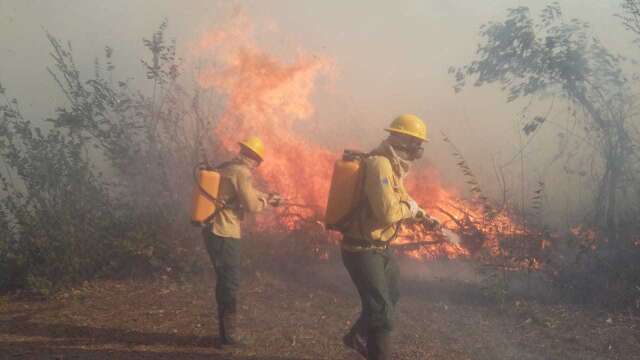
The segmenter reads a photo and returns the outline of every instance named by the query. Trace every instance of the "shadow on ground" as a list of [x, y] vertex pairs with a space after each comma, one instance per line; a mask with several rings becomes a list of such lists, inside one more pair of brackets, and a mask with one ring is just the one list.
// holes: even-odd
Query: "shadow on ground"
[[[273, 360], [294, 360], [298, 358], [233, 355], [220, 350], [214, 349], [214, 338], [209, 336], [205, 337], [164, 333], [133, 331], [110, 328], [101, 328], [63, 324], [44, 324], [28, 321], [24, 315], [0, 322], [0, 335], [7, 335], [19, 338], [45, 338], [41, 340], [7, 341], [0, 341], [0, 359], [43, 358], [53, 358], [57, 359], [76, 358], [107, 359], [115, 358], [122, 359], [174, 359], [181, 358], [198, 359]], [[137, 350], [133, 348], [139, 346], [155, 346], [154, 350]], [[173, 349], [164, 351], [157, 346], [170, 347]], [[132, 349], [117, 349], [122, 347], [127, 347]]]
[[166, 351], [136, 351], [105, 349], [97, 349], [93, 350], [80, 348], [58, 347], [52, 346], [51, 342], [45, 341], [40, 342], [19, 342], [15, 343], [7, 342], [0, 342], [0, 348], [2, 352], [0, 355], [0, 359], [75, 359], [79, 358], [94, 359], [179, 359], [187, 358], [190, 359], [229, 360], [298, 360], [295, 358], [252, 356], [238, 356], [222, 353], [216, 354], [200, 352], [185, 351], [183, 352], [170, 350]]

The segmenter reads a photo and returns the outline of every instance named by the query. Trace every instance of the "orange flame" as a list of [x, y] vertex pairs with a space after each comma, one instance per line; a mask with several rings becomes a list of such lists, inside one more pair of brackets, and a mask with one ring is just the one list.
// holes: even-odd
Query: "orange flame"
[[299, 212], [305, 217], [320, 217], [320, 205], [324, 204], [329, 187], [328, 181], [336, 155], [319, 145], [307, 140], [293, 129], [297, 123], [309, 119], [314, 112], [314, 106], [309, 100], [316, 78], [331, 71], [331, 62], [325, 58], [301, 54], [291, 63], [283, 63], [255, 45], [247, 31], [240, 29], [247, 24], [243, 19], [234, 21], [233, 26], [220, 30], [215, 30], [204, 35], [200, 42], [200, 51], [212, 55], [216, 65], [205, 69], [199, 74], [198, 81], [203, 88], [213, 88], [226, 96], [226, 105], [215, 129], [215, 135], [226, 149], [235, 149], [238, 141], [250, 135], [256, 135], [264, 139], [267, 150], [266, 160], [259, 168], [259, 173], [271, 191], [283, 194], [292, 202], [310, 204], [311, 208], [300, 208]]
[[[260, 177], [271, 191], [283, 194], [292, 202], [311, 205], [307, 207], [287, 208], [279, 211], [278, 215], [259, 224], [266, 228], [279, 224], [289, 229], [298, 228], [300, 220], [315, 222], [322, 219], [334, 162], [339, 156], [320, 144], [312, 141], [295, 129], [300, 122], [308, 121], [315, 111], [310, 99], [317, 79], [332, 72], [333, 66], [329, 59], [300, 52], [294, 60], [287, 63], [270, 54], [255, 43], [251, 35], [251, 26], [246, 17], [239, 15], [222, 29], [216, 29], [205, 33], [197, 43], [196, 49], [197, 55], [206, 57], [211, 64], [199, 71], [198, 84], [205, 89], [212, 89], [226, 97], [225, 107], [217, 121], [214, 134], [228, 151], [235, 149], [238, 141], [250, 135], [256, 135], [265, 140], [268, 155], [258, 171]], [[478, 223], [484, 216], [483, 210], [464, 203], [457, 198], [454, 191], [447, 190], [440, 184], [437, 171], [431, 168], [414, 171], [407, 185], [410, 194], [426, 208], [433, 210], [433, 216], [447, 228], [459, 231], [463, 221]], [[442, 256], [453, 257], [469, 255], [471, 247], [463, 242], [458, 244], [446, 241], [407, 252], [411, 257], [424, 258]], [[397, 244], [434, 240], [433, 234], [416, 226], [404, 226]], [[502, 226], [515, 227], [508, 217], [502, 214], [498, 222]], [[491, 231], [490, 227], [496, 227], [495, 222], [482, 231]]]

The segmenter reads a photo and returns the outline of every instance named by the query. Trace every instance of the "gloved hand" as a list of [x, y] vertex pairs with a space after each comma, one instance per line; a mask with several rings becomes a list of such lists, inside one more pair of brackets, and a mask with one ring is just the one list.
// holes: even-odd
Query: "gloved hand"
[[281, 205], [283, 201], [282, 197], [280, 195], [273, 193], [271, 194], [269, 194], [269, 196], [267, 200], [268, 204], [274, 207], [277, 207]]
[[420, 210], [421, 210], [417, 203], [413, 199], [409, 199], [404, 202], [408, 205], [409, 209], [410, 218], [416, 218]]
[[424, 222], [424, 226], [428, 228], [429, 230], [436, 231], [440, 229], [441, 225], [437, 220], [432, 218], [425, 215]]

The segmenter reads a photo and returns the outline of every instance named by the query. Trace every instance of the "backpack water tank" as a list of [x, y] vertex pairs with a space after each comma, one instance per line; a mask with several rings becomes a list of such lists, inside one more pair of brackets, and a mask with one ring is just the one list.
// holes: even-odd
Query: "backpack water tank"
[[345, 151], [344, 158], [335, 162], [330, 188], [325, 217], [325, 222], [327, 229], [333, 230], [344, 231], [345, 222], [350, 221], [349, 217], [353, 216], [353, 212], [360, 202], [362, 181], [362, 170], [361, 172], [363, 157], [361, 153]]
[[192, 201], [192, 223], [199, 224], [209, 219], [216, 209], [216, 205], [215, 200], [218, 196], [220, 181], [220, 174], [215, 171], [202, 169], [198, 171], [197, 179], [197, 183], [194, 185]]

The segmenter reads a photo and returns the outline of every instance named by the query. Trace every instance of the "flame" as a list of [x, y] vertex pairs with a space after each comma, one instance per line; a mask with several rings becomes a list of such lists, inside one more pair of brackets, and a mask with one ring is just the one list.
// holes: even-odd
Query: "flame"
[[218, 120], [214, 135], [227, 150], [235, 149], [239, 140], [255, 134], [264, 140], [267, 151], [266, 159], [258, 170], [259, 175], [269, 187], [269, 191], [285, 194], [289, 202], [309, 205], [286, 210], [291, 216], [281, 217], [289, 228], [295, 227], [296, 218], [320, 218], [329, 188], [329, 181], [336, 154], [319, 145], [310, 141], [293, 129], [297, 124], [308, 120], [315, 111], [310, 99], [316, 79], [332, 70], [332, 63], [326, 58], [299, 53], [296, 59], [289, 63], [284, 63], [256, 45], [250, 35], [250, 29], [243, 15], [229, 26], [206, 33], [198, 43], [200, 53], [212, 56], [215, 64], [199, 72], [198, 81], [202, 88], [215, 90], [226, 97], [225, 109]]
[[[326, 57], [309, 55], [300, 50], [292, 61], [286, 62], [271, 54], [253, 40], [251, 23], [241, 13], [224, 27], [206, 32], [196, 43], [195, 51], [198, 56], [206, 58], [209, 65], [200, 70], [197, 80], [202, 89], [211, 89], [224, 96], [226, 100], [213, 134], [229, 152], [236, 149], [238, 141], [250, 135], [256, 135], [264, 139], [267, 150], [266, 160], [258, 169], [259, 177], [270, 191], [285, 195], [289, 202], [304, 206], [291, 206], [278, 210], [276, 216], [262, 218], [257, 225], [265, 229], [279, 226], [289, 230], [301, 229], [301, 223], [316, 223], [322, 219], [334, 163], [338, 156], [320, 143], [311, 140], [296, 128], [299, 124], [310, 120], [315, 110], [311, 98], [318, 79], [332, 73], [334, 69], [332, 61]], [[396, 245], [428, 243], [429, 246], [418, 246], [405, 252], [415, 258], [453, 257], [466, 256], [483, 247], [498, 248], [497, 234], [508, 228], [514, 230], [516, 226], [506, 213], [493, 214], [489, 222], [484, 208], [460, 200], [455, 191], [441, 185], [437, 171], [433, 168], [417, 169], [407, 181], [408, 192], [446, 228], [462, 234], [460, 243], [451, 242], [437, 233], [415, 224], [403, 225]]]
[[607, 238], [601, 234], [599, 234], [597, 230], [589, 227], [583, 226], [576, 226], [570, 229], [570, 231], [583, 248], [590, 249], [593, 251], [597, 250], [602, 244], [600, 243], [604, 242], [604, 243], [608, 242]]

